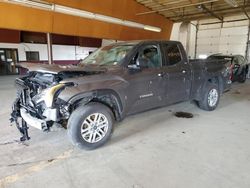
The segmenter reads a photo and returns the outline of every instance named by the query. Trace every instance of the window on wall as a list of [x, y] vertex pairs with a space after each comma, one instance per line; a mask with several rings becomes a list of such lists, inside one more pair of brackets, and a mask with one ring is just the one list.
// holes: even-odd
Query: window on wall
[[174, 44], [164, 44], [163, 47], [164, 50], [167, 63], [167, 65], [174, 65], [180, 62], [182, 59], [181, 53], [179, 49], [178, 45]]
[[39, 52], [37, 51], [26, 51], [26, 60], [29, 61], [39, 61], [40, 60], [39, 56]]

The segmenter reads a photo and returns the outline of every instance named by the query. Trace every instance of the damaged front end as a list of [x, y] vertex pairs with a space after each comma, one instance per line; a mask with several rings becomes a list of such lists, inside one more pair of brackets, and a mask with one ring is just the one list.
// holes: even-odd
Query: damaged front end
[[28, 132], [28, 125], [32, 126], [38, 129], [45, 131], [49, 131], [54, 122], [58, 122], [64, 119], [68, 119], [69, 115], [69, 105], [64, 101], [58, 97], [61, 92], [67, 87], [71, 87], [74, 86], [74, 83], [60, 83], [61, 79], [58, 75], [49, 73], [39, 72], [30, 72], [29, 75], [22, 78], [16, 78], [17, 97], [12, 107], [12, 111], [10, 121], [15, 123], [22, 136], [19, 141], [29, 140], [30, 138]]

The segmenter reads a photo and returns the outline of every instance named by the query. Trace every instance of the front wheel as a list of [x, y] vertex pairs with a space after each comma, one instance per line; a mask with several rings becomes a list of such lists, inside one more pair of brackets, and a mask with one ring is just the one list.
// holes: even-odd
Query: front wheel
[[219, 89], [217, 84], [209, 83], [206, 88], [203, 94], [202, 100], [198, 101], [198, 106], [202, 109], [207, 111], [211, 111], [215, 109], [216, 109], [217, 106], [219, 102], [220, 96]]
[[111, 110], [106, 106], [102, 104], [98, 103], [90, 103], [83, 106], [78, 107], [71, 115], [68, 122], [68, 134], [69, 138], [74, 145], [82, 149], [94, 149], [99, 147], [106, 143], [111, 136], [113, 128], [113, 114]]

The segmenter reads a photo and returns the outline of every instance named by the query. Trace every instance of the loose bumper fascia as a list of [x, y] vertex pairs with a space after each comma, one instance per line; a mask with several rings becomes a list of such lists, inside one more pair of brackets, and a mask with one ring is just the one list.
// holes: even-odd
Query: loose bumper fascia
[[43, 130], [47, 127], [46, 122], [45, 120], [42, 120], [32, 116], [23, 108], [20, 109], [21, 118], [29, 125], [38, 129]]

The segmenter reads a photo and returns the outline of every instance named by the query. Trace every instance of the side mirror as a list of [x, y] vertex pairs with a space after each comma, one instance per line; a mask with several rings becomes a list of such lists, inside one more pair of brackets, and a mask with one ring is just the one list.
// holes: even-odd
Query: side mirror
[[128, 69], [133, 70], [140, 70], [144, 68], [148, 68], [148, 59], [144, 58], [138, 58], [134, 64], [132, 64], [128, 65]]
[[136, 64], [141, 68], [148, 68], [148, 66], [149, 60], [146, 58], [140, 57], [139, 59], [138, 57]]
[[128, 65], [128, 69], [131, 70], [140, 70], [141, 69], [140, 66], [139, 66], [136, 64], [130, 64], [132, 65]]

